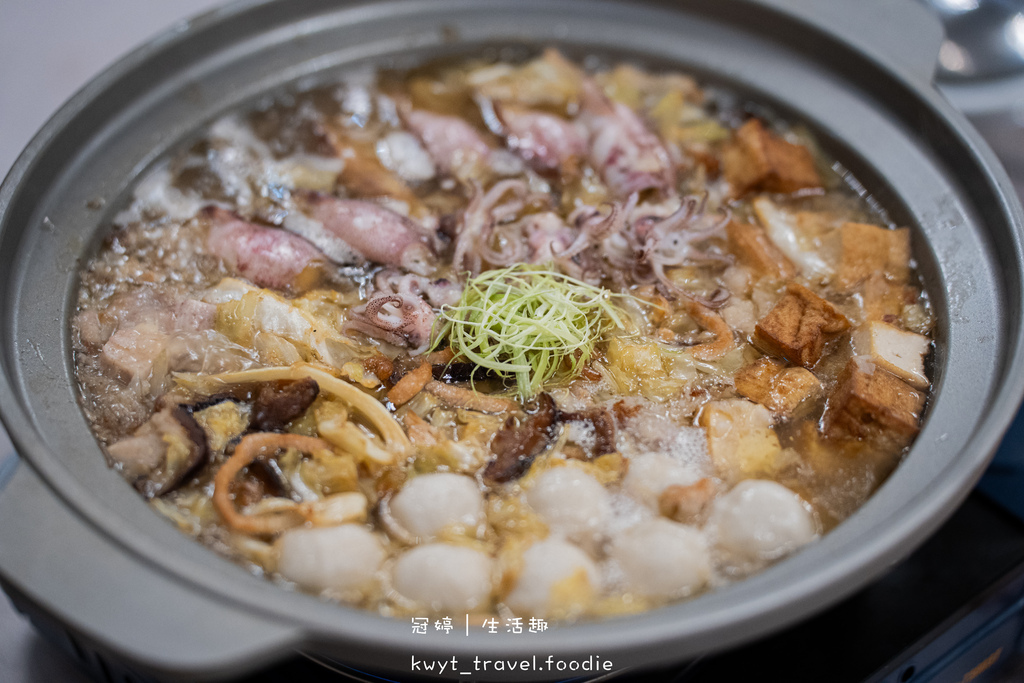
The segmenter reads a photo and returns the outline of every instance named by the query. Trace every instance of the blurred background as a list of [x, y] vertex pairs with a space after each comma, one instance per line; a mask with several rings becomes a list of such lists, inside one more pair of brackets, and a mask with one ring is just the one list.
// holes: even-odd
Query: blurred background
[[[86, 2], [68, 2], [64, 0], [0, 0], [0, 177], [5, 176], [22, 150], [51, 114], [93, 76], [119, 57], [163, 30], [223, 3], [217, 0], [90, 0]], [[85, 683], [89, 679], [77, 669], [72, 661], [40, 638], [25, 619], [14, 610], [5, 596], [0, 596], [0, 683]], [[0, 473], [13, 456], [12, 446], [5, 432], [0, 427]]]
[[[168, 27], [186, 25], [184, 20], [222, 4], [217, 0], [92, 0], [84, 3], [61, 0], [0, 0], [0, 177], [5, 176], [22, 149], [53, 112], [82, 85], [117, 58]], [[937, 76], [948, 96], [968, 113], [999, 154], [1024, 194], [1024, 3], [1013, 0], [922, 0], [939, 14], [946, 26], [948, 38], [939, 55]], [[0, 683], [87, 682], [70, 659], [37, 636], [26, 620], [0, 595]], [[13, 448], [0, 427], [0, 479], [13, 462]], [[1024, 668], [1019, 664], [1003, 674], [1003, 680], [1024, 680]]]

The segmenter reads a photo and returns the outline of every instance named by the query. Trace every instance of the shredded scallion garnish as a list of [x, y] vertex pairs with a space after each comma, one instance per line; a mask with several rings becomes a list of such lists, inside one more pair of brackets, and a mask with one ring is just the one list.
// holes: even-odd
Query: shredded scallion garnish
[[439, 317], [442, 326], [435, 335], [435, 344], [447, 336], [454, 353], [503, 377], [516, 378], [518, 396], [525, 399], [536, 395], [545, 383], [561, 371], [574, 376], [590, 359], [596, 342], [610, 329], [623, 326], [622, 315], [613, 303], [613, 293], [545, 268], [520, 264], [507, 268], [488, 271], [468, 281], [458, 305], [442, 307]]

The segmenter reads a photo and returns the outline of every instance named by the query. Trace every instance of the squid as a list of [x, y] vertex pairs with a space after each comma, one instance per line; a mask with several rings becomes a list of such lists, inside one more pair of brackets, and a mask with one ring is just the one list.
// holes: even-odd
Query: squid
[[403, 274], [394, 270], [384, 270], [377, 274], [373, 283], [377, 289], [366, 304], [352, 310], [350, 320], [345, 324], [344, 331], [354, 330], [395, 345], [420, 350], [429, 342], [436, 315], [431, 305], [438, 306], [457, 304], [463, 289], [458, 283], [443, 278], [435, 280], [409, 273]]
[[418, 352], [424, 350], [429, 342], [434, 321], [436, 316], [432, 308], [419, 297], [401, 294], [376, 293], [365, 305], [354, 308], [351, 312], [352, 318], [343, 326], [343, 331], [355, 330], [374, 338], [399, 346], [412, 348]]
[[564, 175], [575, 175], [578, 171], [579, 162], [587, 156], [587, 139], [577, 126], [559, 116], [495, 102], [494, 109], [507, 137], [508, 146], [540, 173], [560, 173]]
[[427, 232], [409, 219], [374, 203], [357, 200], [345, 200], [313, 191], [296, 191], [293, 195], [299, 207], [304, 210], [300, 215], [292, 214], [285, 221], [285, 228], [305, 238], [321, 249], [331, 260], [341, 265], [353, 265], [365, 260], [403, 268], [421, 275], [428, 275], [434, 270], [436, 258], [428, 242]]
[[[488, 243], [496, 224], [503, 222], [516, 215], [523, 210], [532, 198], [527, 184], [521, 180], [506, 179], [498, 182], [485, 192], [475, 183], [472, 197], [462, 216], [455, 241], [452, 262], [453, 269], [460, 274], [469, 271], [474, 274], [481, 272], [485, 261], [495, 265], [508, 265], [525, 259], [526, 248], [516, 239], [505, 243], [501, 252], [491, 249]], [[506, 194], [510, 194], [511, 198], [502, 202]]]
[[414, 110], [406, 103], [399, 107], [403, 121], [410, 131], [419, 138], [436, 165], [441, 171], [461, 179], [467, 179], [479, 173], [488, 162], [493, 151], [479, 132], [462, 118], [438, 114], [423, 110]]
[[[684, 197], [677, 208], [665, 217], [641, 212], [646, 206], [637, 207], [634, 193], [620, 212], [621, 218], [614, 218], [614, 211], [604, 220], [612, 225], [606, 228], [601, 225], [597, 214], [589, 218], [581, 212], [582, 223], [593, 222], [592, 230], [600, 241], [600, 247], [605, 260], [620, 272], [629, 273], [635, 282], [650, 282], [656, 280], [672, 291], [678, 289], [665, 272], [666, 268], [701, 262], [727, 264], [731, 262], [729, 256], [699, 249], [697, 244], [714, 237], [722, 237], [732, 214], [726, 209], [720, 209], [718, 216], [705, 213], [707, 197]], [[725, 291], [701, 302], [712, 308], [719, 308], [726, 303]]]
[[326, 262], [324, 254], [306, 240], [283, 230], [264, 227], [246, 221], [233, 212], [210, 205], [200, 212], [200, 216], [211, 223], [206, 243], [210, 251], [222, 259], [229, 269], [253, 282], [260, 287], [283, 289], [295, 283], [301, 273], [309, 267], [315, 267]]
[[396, 270], [387, 269], [378, 273], [374, 279], [374, 285], [379, 292], [422, 297], [434, 307], [457, 304], [462, 294], [462, 286], [457, 282], [444, 278], [434, 280], [414, 274], [408, 273], [404, 274]]
[[529, 215], [523, 222], [522, 229], [530, 249], [530, 262], [536, 264], [553, 261], [562, 256], [570, 257], [575, 254], [569, 252], [578, 239], [574, 230], [565, 224], [559, 216], [551, 211]]
[[675, 183], [675, 171], [667, 150], [658, 138], [648, 130], [637, 114], [625, 105], [609, 100], [593, 80], [584, 82], [581, 114], [578, 118], [589, 133], [589, 160], [599, 170], [604, 181], [617, 196], [626, 197], [633, 193], [653, 189], [665, 195], [672, 193]]

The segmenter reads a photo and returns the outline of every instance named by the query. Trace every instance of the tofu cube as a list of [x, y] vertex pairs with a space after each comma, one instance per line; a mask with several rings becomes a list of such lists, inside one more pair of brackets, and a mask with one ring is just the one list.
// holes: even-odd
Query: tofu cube
[[876, 365], [893, 374], [917, 389], [927, 389], [930, 383], [925, 374], [924, 360], [929, 351], [931, 342], [928, 338], [922, 335], [903, 330], [893, 325], [879, 321], [869, 321], [853, 332], [852, 339], [855, 351], [859, 355], [869, 356]]
[[833, 251], [832, 247], [825, 244], [831, 241], [835, 241], [835, 250], [838, 250], [838, 233], [834, 240], [829, 239], [829, 232], [837, 233], [828, 226], [828, 217], [813, 212], [797, 211], [778, 205], [766, 196], [762, 195], [755, 198], [751, 203], [754, 212], [770, 240], [794, 265], [800, 274], [814, 281], [822, 281], [831, 280], [834, 275], [834, 259], [824, 257], [827, 252]]
[[795, 211], [792, 216], [798, 232], [805, 239], [818, 243], [826, 239], [837, 231], [838, 222], [834, 214], [826, 211]]
[[744, 265], [757, 275], [776, 279], [793, 278], [797, 272], [792, 262], [771, 241], [765, 231], [759, 226], [731, 221], [726, 227], [729, 249], [738, 259]]
[[805, 147], [793, 144], [766, 129], [758, 119], [751, 119], [737, 130], [732, 140], [724, 146], [722, 157], [722, 170], [736, 197], [753, 190], [771, 192], [791, 193], [801, 189], [821, 187], [821, 181], [816, 169], [812, 155]]
[[826, 343], [849, 328], [851, 323], [829, 303], [804, 286], [795, 283], [787, 286], [786, 292], [769, 313], [759, 321], [755, 328], [753, 343], [768, 354], [785, 359], [796, 365], [808, 368], [813, 367], [821, 357]]
[[910, 232], [908, 228], [891, 230], [873, 225], [847, 222], [840, 229], [841, 244], [840, 261], [837, 276], [837, 286], [849, 292], [878, 272], [884, 274], [893, 282], [900, 285], [908, 283], [910, 266]]
[[900, 444], [905, 443], [919, 432], [919, 422], [925, 401], [925, 396], [894, 375], [877, 366], [867, 357], [855, 356], [848, 362], [828, 400], [828, 404], [823, 417], [824, 432], [827, 436], [877, 440]]
[[892, 322], [899, 319], [908, 300], [908, 294], [912, 294], [912, 288], [890, 282], [884, 274], [880, 272], [872, 275], [863, 283], [861, 290], [861, 296], [863, 307], [863, 319], [869, 321], [881, 321]]
[[765, 407], [744, 399], [729, 399], [708, 402], [701, 411], [698, 423], [706, 429], [710, 457], [723, 480], [734, 483], [743, 479], [769, 475], [777, 469], [779, 457], [782, 450], [777, 436], [772, 429], [772, 416]]
[[762, 358], [740, 370], [735, 377], [735, 386], [738, 393], [768, 408], [776, 417], [783, 418], [792, 415], [799, 405], [820, 392], [821, 384], [814, 374], [802, 367], [785, 367], [783, 363], [769, 358]]

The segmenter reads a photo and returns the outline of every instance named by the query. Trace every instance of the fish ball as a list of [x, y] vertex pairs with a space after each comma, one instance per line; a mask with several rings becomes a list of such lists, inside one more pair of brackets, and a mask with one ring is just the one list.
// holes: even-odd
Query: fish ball
[[428, 541], [433, 538], [445, 527], [454, 524], [461, 524], [471, 528], [476, 526], [481, 522], [484, 512], [484, 501], [477, 484], [472, 478], [454, 473], [431, 473], [412, 478], [390, 501], [390, 510], [394, 519], [412, 535]]
[[611, 505], [608, 491], [593, 476], [577, 468], [565, 466], [550, 469], [540, 474], [526, 495], [528, 502], [553, 532], [560, 533], [577, 542], [587, 542], [600, 534], [611, 514]]
[[650, 507], [657, 509], [659, 497], [663, 490], [671, 485], [691, 485], [703, 477], [695, 468], [689, 467], [670, 456], [660, 453], [649, 453], [629, 458], [628, 472], [623, 480], [623, 488], [632, 497]]
[[711, 565], [710, 556], [704, 537], [697, 529], [661, 518], [655, 518], [643, 522], [620, 533], [610, 544], [609, 555], [622, 569], [628, 589], [645, 597], [658, 598], [677, 598], [693, 594], [706, 585], [711, 577]]
[[438, 612], [455, 613], [477, 609], [487, 605], [491, 592], [492, 559], [487, 555], [472, 548], [441, 543], [434, 543], [415, 547], [405, 552], [395, 563], [393, 581], [394, 588], [405, 597]]
[[385, 551], [381, 540], [364, 526], [355, 524], [344, 524], [339, 526], [312, 528], [297, 528], [286, 531], [276, 542], [278, 557], [277, 570], [281, 575], [308, 590], [317, 591], [330, 590], [346, 595], [360, 594], [374, 583], [376, 573], [385, 558]]
[[708, 522], [709, 537], [713, 539], [721, 560], [728, 567], [742, 571], [748, 571], [785, 555], [813, 540], [817, 535], [816, 525], [808, 506], [797, 494], [776, 482], [763, 480], [745, 480], [715, 501]]
[[584, 551], [569, 542], [556, 538], [551, 538], [534, 544], [524, 552], [522, 569], [514, 587], [505, 600], [506, 604], [518, 614], [525, 616], [545, 617], [554, 610], [564, 606], [563, 602], [574, 602], [578, 605], [585, 600], [598, 585], [599, 575], [596, 566]]

